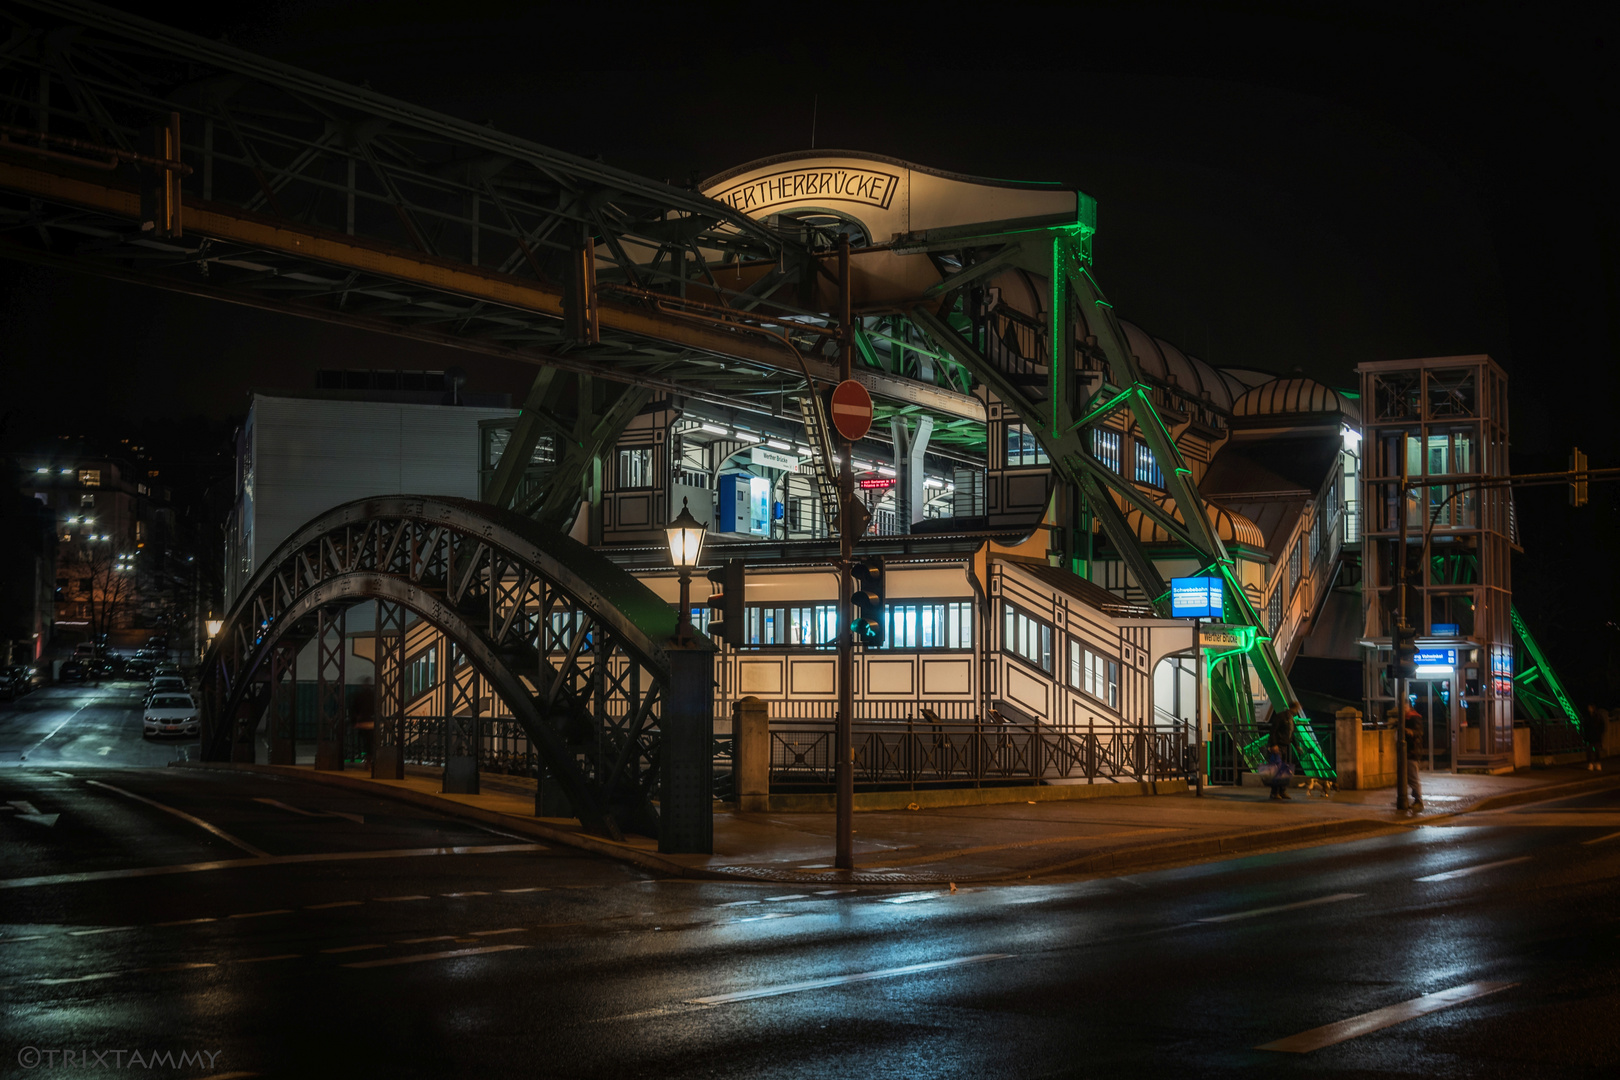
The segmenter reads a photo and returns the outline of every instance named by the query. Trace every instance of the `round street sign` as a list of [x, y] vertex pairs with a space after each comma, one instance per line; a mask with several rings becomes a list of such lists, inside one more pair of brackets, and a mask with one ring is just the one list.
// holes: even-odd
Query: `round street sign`
[[831, 421], [836, 430], [847, 440], [854, 442], [864, 437], [870, 430], [873, 418], [873, 402], [866, 388], [856, 380], [846, 380], [835, 386], [830, 399]]

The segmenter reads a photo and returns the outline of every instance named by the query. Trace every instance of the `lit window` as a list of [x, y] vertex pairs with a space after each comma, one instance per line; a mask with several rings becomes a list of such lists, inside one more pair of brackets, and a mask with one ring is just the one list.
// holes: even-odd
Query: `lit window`
[[653, 483], [652, 472], [652, 447], [622, 449], [618, 451], [617, 487], [622, 490], [627, 489], [652, 487]]
[[972, 601], [946, 601], [938, 602], [914, 601], [886, 605], [882, 614], [885, 624], [885, 647], [905, 649], [970, 649], [972, 645]]
[[1119, 664], [1117, 660], [1096, 652], [1071, 639], [1069, 645], [1069, 684], [1113, 709], [1118, 709], [1118, 694]]
[[1164, 486], [1163, 476], [1150, 448], [1138, 440], [1134, 445], [1135, 450], [1134, 477], [1136, 482], [1159, 488]]
[[78, 472], [78, 481], [82, 486], [93, 487], [98, 487], [101, 483], [101, 471], [98, 469], [80, 469]]
[[1052, 627], [1009, 604], [1004, 604], [1004, 614], [1002, 650], [1029, 662], [1045, 672], [1050, 673], [1052, 669], [1051, 645]]
[[1091, 446], [1093, 454], [1103, 466], [1116, 473], [1121, 473], [1121, 437], [1119, 432], [1100, 428], [1093, 428], [1091, 432]]
[[1045, 451], [1033, 434], [1028, 425], [1021, 423], [1007, 423], [1007, 451], [1006, 464], [1010, 467], [1015, 466], [1048, 464], [1049, 459]]

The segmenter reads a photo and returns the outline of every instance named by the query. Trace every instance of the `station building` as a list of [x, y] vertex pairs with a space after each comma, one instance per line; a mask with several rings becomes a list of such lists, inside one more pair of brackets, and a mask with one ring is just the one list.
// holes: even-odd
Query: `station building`
[[[1465, 482], [1507, 473], [1505, 375], [1487, 356], [1369, 364], [1332, 386], [1298, 376], [1212, 365], [1126, 321], [1124, 331], [1153, 404], [1206, 503], [1209, 522], [1233, 559], [1232, 571], [1326, 743], [1351, 711], [1355, 729], [1383, 718], [1395, 702], [1383, 669], [1390, 645], [1391, 569], [1405, 549], [1424, 646], [1435, 651], [1419, 696], [1451, 765], [1512, 768], [1511, 502], [1503, 492], [1446, 499]], [[1191, 622], [1160, 617], [1130, 568], [1130, 555], [1146, 555], [1167, 580], [1208, 570], [1152, 517], [1115, 494], [1140, 551], [1119, 551], [1092, 522], [1076, 538], [1066, 493], [1025, 417], [921, 345], [900, 320], [876, 319], [862, 338], [861, 378], [903, 377], [922, 389], [911, 402], [890, 398], [851, 458], [873, 521], [858, 550], [886, 561], [885, 644], [857, 652], [854, 692], [858, 722], [993, 720], [1067, 734], [1200, 730], [1211, 741], [1210, 776], [1233, 781], [1243, 767], [1228, 734], [1210, 730]], [[704, 563], [740, 558], [747, 566], [744, 622], [720, 642], [714, 706], [719, 728], [744, 697], [766, 701], [773, 725], [830, 723], [835, 711], [836, 544], [803, 420], [781, 404], [739, 398], [735, 405], [656, 394], [585, 473], [572, 534], [634, 573], [674, 606], [679, 592], [663, 529], [684, 507], [709, 527]], [[509, 407], [388, 402], [359, 391], [346, 401], [258, 395], [243, 433], [229, 565], [240, 583], [301, 523], [344, 498], [383, 492], [486, 495], [518, 415]], [[862, 244], [877, 246], [938, 221], [994, 221], [1029, 216], [1029, 191], [868, 155], [839, 154], [752, 163], [707, 182], [706, 193], [773, 222], [829, 223]], [[969, 333], [985, 352], [1037, 357], [1048, 289], [1033, 270], [1013, 266], [982, 281]], [[1160, 464], [1129, 413], [1115, 413], [1090, 430], [1090, 455], [1173, 517]], [[429, 626], [406, 624], [407, 713], [432, 718], [448, 711], [446, 648]], [[1396, 526], [1392, 485], [1405, 455], [1411, 475], [1435, 479], [1431, 496], [1412, 489], [1405, 536]], [[519, 490], [544, 490], [561, 454], [551, 435], [537, 441]], [[1258, 727], [1266, 700], [1251, 670], [1236, 665], [1226, 690]], [[839, 173], [890, 177], [849, 193], [771, 178]], [[694, 625], [707, 623], [705, 579], [694, 580]], [[486, 690], [472, 696], [498, 727], [502, 705]], [[521, 741], [502, 736], [496, 759], [522, 758]], [[328, 464], [363, 461], [364, 477], [341, 477]], [[1354, 776], [1356, 748], [1335, 751]]]

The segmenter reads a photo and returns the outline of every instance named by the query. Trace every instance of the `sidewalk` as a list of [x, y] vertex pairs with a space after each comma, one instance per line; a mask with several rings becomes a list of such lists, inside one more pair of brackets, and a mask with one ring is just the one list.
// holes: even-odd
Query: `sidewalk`
[[310, 767], [185, 762], [183, 767], [243, 770], [365, 791], [556, 844], [589, 850], [675, 876], [797, 883], [931, 884], [1021, 880], [1057, 874], [1073, 875], [1120, 870], [1369, 835], [1448, 821], [1459, 815], [1620, 786], [1620, 768], [1597, 776], [1580, 767], [1537, 769], [1501, 776], [1423, 773], [1425, 812], [1401, 817], [1394, 812], [1395, 789], [1343, 792], [1326, 797], [1294, 788], [1289, 802], [1270, 801], [1268, 788], [1207, 787], [1202, 799], [1189, 792], [864, 812], [855, 815], [855, 871], [833, 870], [833, 813], [715, 813], [715, 855], [662, 855], [652, 839], [633, 837], [622, 843], [585, 834], [573, 819], [535, 817], [533, 780], [492, 774], [481, 777], [483, 792], [477, 796], [441, 794], [438, 770], [411, 768], [404, 780], [373, 780], [363, 770], [318, 774]]

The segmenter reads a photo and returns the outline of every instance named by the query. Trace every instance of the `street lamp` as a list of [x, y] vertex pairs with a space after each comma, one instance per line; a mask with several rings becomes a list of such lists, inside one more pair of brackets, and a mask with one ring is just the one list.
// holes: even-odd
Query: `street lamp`
[[680, 582], [679, 611], [676, 632], [676, 640], [683, 643], [690, 640], [691, 630], [689, 621], [691, 572], [699, 563], [708, 525], [698, 522], [691, 514], [685, 498], [681, 512], [666, 528], [673, 565], [678, 569]]
[[223, 620], [210, 618], [206, 622], [206, 627], [209, 639], [212, 640], [221, 631], [223, 624]]

